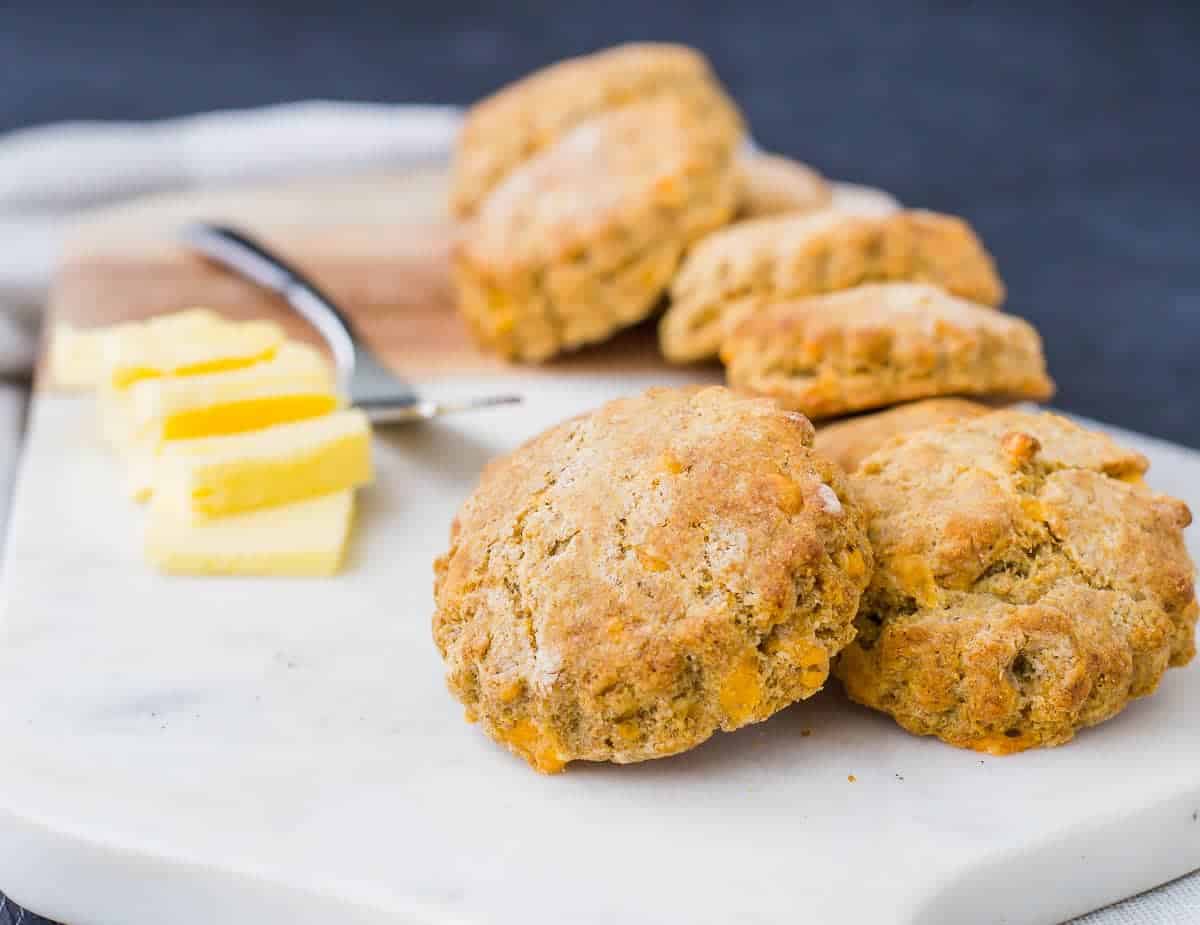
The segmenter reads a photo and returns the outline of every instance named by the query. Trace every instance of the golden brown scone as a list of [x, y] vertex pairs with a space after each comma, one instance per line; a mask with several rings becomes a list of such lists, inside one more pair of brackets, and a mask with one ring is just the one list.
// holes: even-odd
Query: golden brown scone
[[998, 305], [1005, 295], [991, 258], [968, 225], [960, 218], [923, 211], [903, 211], [888, 215], [855, 215], [833, 209], [815, 213], [779, 216], [739, 223], [708, 236], [690, 252], [671, 286], [671, 304], [660, 325], [660, 344], [669, 361], [686, 362], [714, 357], [731, 325], [764, 304], [841, 290], [871, 282], [908, 281], [932, 283], [960, 297], [986, 305]]
[[586, 122], [512, 173], [493, 191], [476, 217], [464, 227], [453, 260], [459, 307], [481, 345], [504, 356], [525, 361], [542, 361], [561, 351], [601, 340], [649, 315], [661, 298], [687, 245], [730, 219], [736, 206], [737, 190], [731, 151], [722, 135], [712, 133], [674, 100], [664, 99], [617, 109]]
[[560, 62], [519, 80], [473, 106], [466, 115], [455, 150], [451, 196], [453, 212], [462, 218], [474, 213], [487, 195], [509, 172], [587, 120], [620, 106], [667, 96], [679, 100], [697, 121], [706, 123], [714, 133], [726, 135], [726, 144], [734, 148], [745, 131], [741, 116], [701, 54], [685, 46], [637, 42]]
[[729, 384], [743, 392], [777, 399], [783, 405], [817, 420], [920, 398], [949, 395], [988, 395], [1040, 400], [1052, 396], [1055, 387], [1047, 375], [1040, 337], [1026, 321], [959, 299], [927, 284], [891, 283], [862, 286], [833, 294], [768, 305], [739, 322], [720, 348]]
[[970, 419], [992, 412], [994, 408], [977, 402], [958, 398], [933, 398], [904, 404], [882, 411], [835, 421], [817, 429], [814, 445], [815, 450], [841, 465], [846, 472], [854, 472], [862, 461], [896, 436], [961, 419]]
[[851, 638], [853, 616], [873, 565], [863, 521], [847, 498], [844, 476], [835, 465], [811, 452], [812, 426], [803, 416], [711, 386], [705, 389], [659, 389], [608, 404], [589, 415], [560, 424], [488, 468], [452, 525], [450, 550], [436, 562], [434, 638], [446, 662], [449, 687], [489, 735], [546, 773], [574, 760], [632, 762], [679, 753], [722, 731], [760, 721], [823, 687], [830, 660]]
[[1152, 693], [1168, 665], [1181, 666], [1193, 657], [1197, 612], [1191, 563], [1181, 535], [1192, 517], [1185, 503], [1149, 490], [1142, 481], [1146, 459], [1055, 415], [1003, 410], [970, 420], [922, 430], [899, 438], [865, 460], [851, 479], [853, 492], [869, 514], [877, 568], [856, 620], [858, 635], [835, 669], [852, 699], [890, 714], [909, 732], [938, 737], [952, 744], [998, 754], [1067, 742], [1079, 729], [1113, 717], [1131, 699]]
[[741, 186], [740, 218], [749, 219], [785, 213], [812, 212], [830, 207], [833, 199], [832, 188], [818, 172], [804, 164], [782, 156], [759, 153], [743, 153], [736, 160]]

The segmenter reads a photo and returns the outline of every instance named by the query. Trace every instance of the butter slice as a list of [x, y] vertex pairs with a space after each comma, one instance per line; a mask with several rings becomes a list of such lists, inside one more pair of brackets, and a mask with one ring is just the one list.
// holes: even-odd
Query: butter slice
[[236, 435], [165, 443], [160, 452], [153, 487], [153, 508], [169, 510], [178, 519], [202, 520], [287, 504], [364, 485], [372, 479], [370, 424], [362, 411], [352, 410]]
[[140, 381], [125, 389], [101, 388], [98, 409], [103, 435], [125, 461], [127, 494], [140, 502], [150, 496], [159, 449], [177, 439], [194, 439], [235, 434], [328, 414], [341, 405], [330, 369], [321, 353], [308, 345], [288, 342], [270, 360], [241, 369], [202, 375], [160, 377]]
[[328, 365], [319, 351], [305, 344], [290, 342], [280, 345], [274, 356], [261, 363], [226, 371], [143, 379], [124, 390], [107, 390], [125, 396], [123, 414], [127, 416], [131, 438], [139, 440], [179, 440], [246, 432], [285, 422], [323, 415], [335, 410], [339, 404], [336, 387]]
[[220, 316], [208, 309], [190, 309], [142, 322], [126, 322], [109, 326], [80, 328], [68, 323], [56, 323], [52, 331], [48, 352], [48, 370], [51, 385], [58, 388], [85, 390], [97, 388], [105, 380], [107, 372], [121, 350], [120, 344], [149, 328], [165, 331], [180, 329], [194, 332], [197, 327], [222, 322]]
[[354, 491], [345, 491], [302, 502], [199, 523], [176, 517], [164, 507], [150, 510], [145, 537], [145, 555], [151, 564], [168, 574], [250, 576], [326, 576], [337, 572], [343, 559], [354, 511]]
[[132, 418], [132, 408], [128, 390], [118, 390], [102, 384], [96, 392], [96, 408], [100, 432], [107, 444], [116, 451], [123, 452], [136, 441]]
[[263, 321], [235, 322], [222, 319], [204, 309], [160, 317], [125, 330], [112, 332], [105, 341], [104, 380], [116, 389], [125, 388], [139, 381], [164, 376], [187, 376], [236, 369], [259, 363], [273, 356], [286, 339], [280, 325]]
[[158, 461], [158, 447], [147, 443], [140, 443], [123, 449], [120, 454], [124, 472], [124, 489], [127, 497], [136, 502], [143, 503], [151, 499]]
[[84, 390], [92, 389], [98, 386], [103, 378], [105, 367], [105, 341], [116, 328], [81, 329], [65, 323], [54, 325], [48, 350], [48, 370], [51, 386], [58, 388]]

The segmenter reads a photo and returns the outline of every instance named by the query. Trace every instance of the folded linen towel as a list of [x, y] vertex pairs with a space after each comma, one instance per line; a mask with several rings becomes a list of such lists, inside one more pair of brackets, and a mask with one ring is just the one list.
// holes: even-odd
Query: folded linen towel
[[36, 327], [64, 236], [73, 223], [89, 210], [148, 193], [347, 172], [370, 168], [437, 162], [447, 158], [459, 121], [458, 109], [448, 106], [318, 102], [303, 102], [251, 110], [227, 111], [147, 123], [69, 123], [19, 131], [0, 140], [0, 376], [19, 376], [31, 367], [36, 340]]

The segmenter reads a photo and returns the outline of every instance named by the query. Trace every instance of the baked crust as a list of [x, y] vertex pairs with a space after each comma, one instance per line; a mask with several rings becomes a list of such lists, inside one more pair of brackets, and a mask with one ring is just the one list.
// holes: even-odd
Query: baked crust
[[931, 285], [908, 283], [871, 284], [793, 302], [772, 303], [745, 317], [728, 335], [720, 351], [730, 385], [747, 393], [769, 397], [816, 420], [922, 398], [951, 395], [999, 396], [1038, 400], [1048, 399], [1055, 389], [1047, 374], [1040, 337], [1026, 321], [954, 297]]
[[839, 468], [811, 451], [812, 426], [802, 415], [714, 388], [653, 390], [558, 425], [491, 466], [452, 524], [450, 550], [436, 562], [434, 638], [446, 662], [449, 687], [488, 734], [546, 773], [576, 759], [632, 762], [679, 753], [722, 731], [757, 722], [823, 687], [831, 658], [849, 641], [858, 600], [873, 567], [864, 527]]
[[683, 363], [714, 357], [732, 324], [766, 304], [837, 291], [872, 282], [906, 281], [931, 283], [959, 297], [993, 307], [1003, 302], [1004, 290], [992, 260], [968, 224], [961, 219], [932, 212], [911, 210], [884, 215], [858, 215], [832, 209], [814, 213], [781, 216], [738, 223], [709, 236], [691, 251], [671, 286], [671, 303], [660, 325], [660, 344], [669, 361]]
[[811, 212], [831, 207], [833, 200], [833, 188], [816, 170], [792, 159], [777, 155], [758, 153], [744, 153], [736, 160], [741, 188], [741, 203], [738, 218], [749, 219], [786, 213]]
[[465, 117], [454, 156], [451, 209], [462, 218], [475, 213], [490, 192], [514, 169], [592, 117], [624, 105], [668, 96], [681, 102], [697, 122], [706, 123], [712, 132], [726, 135], [726, 144], [734, 148], [745, 131], [739, 111], [721, 86], [703, 55], [682, 45], [635, 42], [563, 61], [524, 77], [471, 107]]
[[481, 345], [507, 358], [540, 362], [562, 351], [607, 338], [617, 330], [642, 320], [656, 307], [689, 243], [731, 220], [738, 199], [728, 138], [712, 131], [675, 100], [666, 98], [613, 110], [584, 123], [513, 172], [493, 191], [477, 215], [463, 227], [454, 255], [454, 272], [460, 310]]
[[880, 217], [892, 214], [901, 210], [902, 206], [898, 199], [884, 190], [865, 185], [838, 181], [832, 184], [832, 196], [830, 207], [835, 210], [856, 215]]
[[1152, 693], [1166, 668], [1192, 659], [1197, 612], [1193, 568], [1181, 536], [1192, 516], [1183, 502], [1151, 491], [1142, 482], [1146, 459], [1055, 415], [1005, 410], [903, 436], [866, 459], [852, 477], [852, 489], [871, 519], [870, 536], [879, 563], [857, 618], [858, 635], [835, 668], [851, 699], [891, 714], [903, 728], [957, 745], [998, 754], [1066, 742], [1080, 729], [1112, 717], [1134, 698]]
[[864, 459], [887, 444], [895, 437], [915, 431], [961, 419], [971, 419], [997, 410], [990, 406], [960, 398], [933, 398], [908, 403], [885, 410], [836, 421], [818, 428], [813, 449], [836, 462], [847, 472], [854, 472]]

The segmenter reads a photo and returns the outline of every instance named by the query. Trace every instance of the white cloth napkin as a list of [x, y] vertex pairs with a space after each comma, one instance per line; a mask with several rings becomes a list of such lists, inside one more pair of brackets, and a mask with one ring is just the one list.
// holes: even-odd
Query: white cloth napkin
[[0, 140], [0, 376], [26, 372], [32, 363], [37, 323], [65, 231], [88, 210], [147, 193], [226, 185], [250, 181], [346, 172], [354, 169], [434, 162], [447, 158], [460, 117], [455, 107], [314, 102], [304, 102], [254, 110], [221, 112], [148, 123], [77, 122], [23, 130]]
[[[252, 181], [445, 160], [448, 155], [461, 117], [455, 107], [307, 102], [243, 111], [229, 111], [148, 123], [72, 123], [31, 129], [0, 137], [0, 377], [20, 377], [32, 367], [40, 315], [65, 231], [86, 211], [143, 194]], [[1196, 874], [1075, 921], [1081, 925], [1152, 925], [1200, 922], [1200, 874]], [[0, 536], [7, 516], [9, 492], [23, 418], [25, 386], [0, 383]]]

